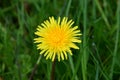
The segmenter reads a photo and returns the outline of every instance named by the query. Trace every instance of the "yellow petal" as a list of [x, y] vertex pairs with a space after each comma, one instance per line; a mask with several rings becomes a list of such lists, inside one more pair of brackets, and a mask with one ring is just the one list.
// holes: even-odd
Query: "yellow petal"
[[46, 59], [50, 58], [51, 60], [50, 56], [53, 54], [51, 53], [49, 53], [46, 57]]
[[72, 53], [70, 49], [68, 49], [69, 54], [72, 55]]
[[47, 56], [49, 52], [48, 50], [47, 50], [44, 55], [45, 56]]
[[62, 52], [60, 53], [61, 55], [62, 60], [64, 60], [64, 56]]
[[58, 57], [58, 61], [60, 61], [60, 53], [57, 53]]
[[54, 61], [55, 57], [55, 53], [53, 53], [52, 61]]
[[47, 50], [43, 50], [39, 53], [42, 54]]
[[58, 26], [60, 23], [60, 16], [58, 19]]
[[67, 58], [67, 54], [64, 50], [63, 52], [64, 53], [66, 60]]
[[81, 43], [81, 40], [79, 40], [74, 38], [70, 40], [73, 42], [76, 42]]

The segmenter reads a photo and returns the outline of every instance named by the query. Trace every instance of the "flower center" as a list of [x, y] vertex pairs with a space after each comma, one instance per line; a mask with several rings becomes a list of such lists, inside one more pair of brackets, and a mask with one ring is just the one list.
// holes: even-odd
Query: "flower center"
[[63, 45], [65, 37], [64, 32], [59, 28], [55, 28], [57, 29], [52, 29], [54, 30], [50, 31], [49, 36], [49, 41], [50, 45], [54, 47], [55, 49], [55, 47], [59, 47]]

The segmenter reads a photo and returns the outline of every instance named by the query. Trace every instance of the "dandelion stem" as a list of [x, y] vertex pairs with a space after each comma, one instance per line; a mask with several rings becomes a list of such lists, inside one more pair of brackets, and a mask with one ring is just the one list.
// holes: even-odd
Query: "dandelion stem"
[[54, 76], [55, 68], [55, 61], [56, 63], [55, 59], [52, 63], [52, 68], [51, 73], [50, 80], [54, 80]]

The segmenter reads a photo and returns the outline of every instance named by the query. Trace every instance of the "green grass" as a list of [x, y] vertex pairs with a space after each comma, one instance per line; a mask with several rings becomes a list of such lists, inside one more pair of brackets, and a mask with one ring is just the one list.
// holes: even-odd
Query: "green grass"
[[56, 61], [55, 67], [55, 71], [54, 76], [55, 76], [55, 80], [120, 80], [120, 39], [119, 35], [120, 31], [120, 0], [110, 0], [112, 1], [104, 0], [50, 0], [25, 0], [27, 1], [21, 0], [10, 0], [9, 2], [6, 0], [0, 0], [0, 80], [29, 80], [31, 74], [37, 63], [37, 67], [35, 72], [33, 76], [33, 80], [50, 80], [51, 71], [52, 67], [52, 63], [51, 60], [47, 60], [43, 57], [39, 55], [39, 51], [36, 49], [36, 45], [33, 40], [35, 36], [34, 33], [36, 31], [37, 25], [41, 24], [44, 20], [48, 19], [49, 16], [53, 16], [56, 18], [59, 16], [63, 17], [66, 16], [70, 19], [74, 19], [75, 23], [74, 25], [78, 25], [80, 30], [81, 30], [82, 36], [79, 38], [83, 39], [81, 44], [77, 44], [80, 48], [80, 50], [76, 50], [72, 49], [73, 55], [74, 56], [69, 56], [69, 60], [59, 61], [61, 62]]

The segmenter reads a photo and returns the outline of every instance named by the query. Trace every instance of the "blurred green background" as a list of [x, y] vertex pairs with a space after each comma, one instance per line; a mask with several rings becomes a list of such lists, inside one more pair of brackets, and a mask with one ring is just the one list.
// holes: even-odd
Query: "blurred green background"
[[[0, 0], [0, 80], [29, 80], [30, 76], [39, 56], [39, 52], [41, 52], [36, 49], [36, 44], [32, 43], [34, 42], [33, 40], [35, 36], [34, 33], [35, 32], [38, 25], [42, 22], [47, 19], [51, 16], [53, 16], [57, 19], [58, 16], [64, 17], [65, 16], [69, 17], [69, 20], [72, 19], [76, 22], [75, 23], [74, 25], [78, 25], [80, 30], [83, 35], [81, 36], [82, 42], [82, 43], [77, 45], [80, 47], [80, 50], [76, 50], [72, 49], [73, 54], [74, 55], [67, 60], [61, 61], [60, 62], [56, 61], [55, 68], [55, 72], [54, 74], [55, 80], [120, 80], [120, 39], [119, 35], [120, 31], [120, 0]], [[47, 60], [46, 61], [44, 57], [42, 57], [33, 77], [33, 80], [50, 80], [50, 76], [51, 72], [52, 64], [51, 60]]]

